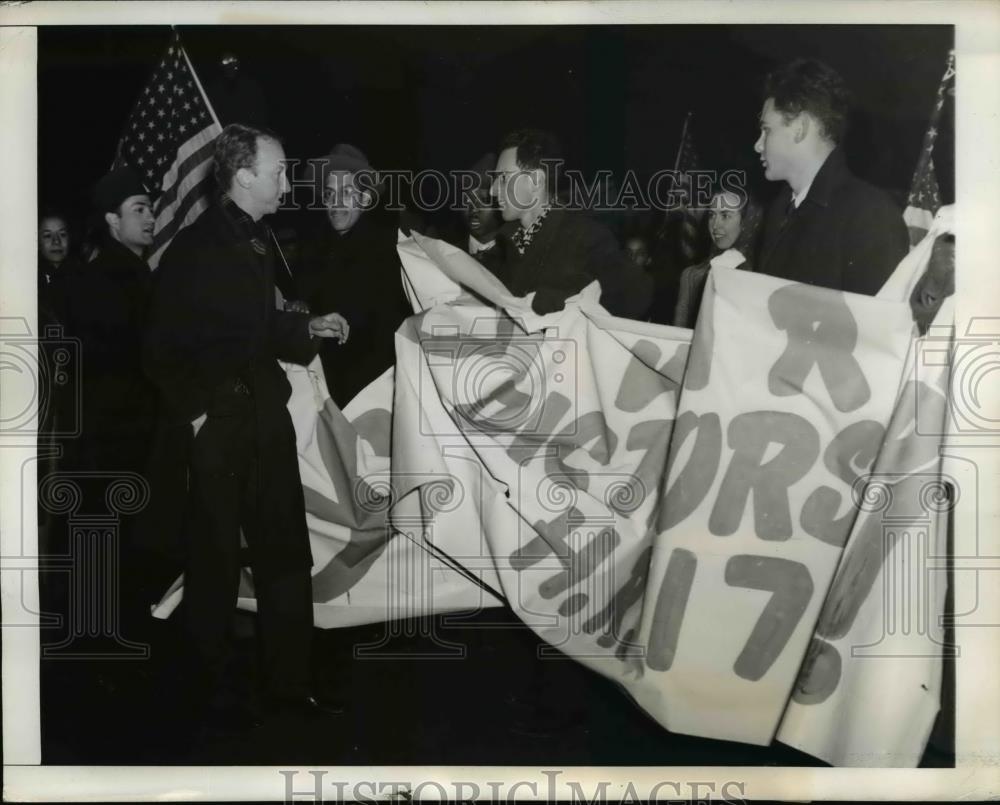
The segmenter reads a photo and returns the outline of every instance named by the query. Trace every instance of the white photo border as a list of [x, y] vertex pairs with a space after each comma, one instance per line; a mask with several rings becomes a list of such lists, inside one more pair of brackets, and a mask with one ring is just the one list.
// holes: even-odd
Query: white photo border
[[[955, 24], [956, 40], [956, 206], [959, 231], [956, 336], [985, 337], [1000, 356], [997, 231], [1000, 227], [1000, 4], [970, 0], [931, 2], [785, 2], [693, 0], [689, 2], [472, 2], [293, 2], [277, 4], [260, 2], [40, 2], [0, 7], [0, 237], [0, 337], [8, 336], [21, 320], [36, 325], [35, 271], [17, 270], [36, 263], [37, 160], [36, 29], [38, 25], [197, 24], [227, 25], [372, 24], [633, 24]], [[456, 780], [479, 784], [485, 794], [499, 781], [505, 796], [533, 799], [572, 798], [574, 781], [589, 793], [600, 781], [610, 781], [607, 797], [681, 796], [673, 785], [742, 783], [741, 799], [937, 800], [986, 799], [1000, 795], [1000, 586], [1000, 535], [994, 491], [1000, 488], [1000, 382], [981, 386], [983, 417], [997, 426], [987, 438], [957, 438], [948, 453], [976, 463], [980, 510], [959, 507], [956, 517], [956, 555], [980, 575], [978, 607], [968, 629], [955, 628], [962, 658], [957, 663], [956, 768], [911, 770], [743, 767], [483, 768], [455, 767], [353, 767], [296, 769], [293, 788], [302, 797], [314, 772], [323, 772], [324, 786], [339, 780], [344, 790], [380, 799], [394, 782], [436, 781], [450, 797]], [[0, 519], [2, 598], [4, 799], [15, 801], [252, 801], [285, 799], [287, 781], [278, 767], [41, 767], [38, 682], [37, 573], [32, 567], [38, 549], [34, 492], [22, 495], [21, 484], [34, 485], [34, 444], [21, 444], [0, 432]], [[0, 386], [0, 413], [28, 393], [32, 378], [6, 376]], [[438, 788], [426, 786], [425, 798], [441, 798]], [[323, 788], [325, 797], [336, 799], [337, 786]], [[969, 541], [978, 532], [978, 547]]]

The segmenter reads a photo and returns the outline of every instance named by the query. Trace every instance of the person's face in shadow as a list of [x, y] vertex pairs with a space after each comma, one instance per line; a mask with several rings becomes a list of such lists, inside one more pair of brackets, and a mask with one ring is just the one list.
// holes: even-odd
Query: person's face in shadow
[[625, 246], [625, 252], [630, 261], [641, 268], [645, 269], [650, 264], [651, 260], [647, 243], [642, 238], [636, 237], [632, 237], [627, 240]]
[[953, 235], [942, 235], [935, 240], [927, 268], [915, 287], [909, 300], [914, 319], [921, 334], [925, 333], [946, 298], [955, 293], [955, 244]]
[[50, 216], [42, 219], [39, 228], [39, 250], [42, 257], [53, 265], [58, 266], [67, 258], [69, 247], [69, 231], [65, 220], [57, 216]]
[[478, 188], [468, 195], [463, 213], [467, 228], [470, 234], [482, 243], [487, 243], [494, 239], [502, 223], [502, 218], [498, 208], [488, 189]]

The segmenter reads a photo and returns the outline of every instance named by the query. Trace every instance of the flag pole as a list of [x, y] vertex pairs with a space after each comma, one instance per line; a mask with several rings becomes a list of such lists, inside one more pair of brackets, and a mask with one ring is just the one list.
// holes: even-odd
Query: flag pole
[[280, 244], [274, 231], [269, 225], [268, 230], [271, 236], [272, 241], [276, 248], [277, 252], [281, 259], [282, 263], [289, 278], [294, 280], [294, 275], [289, 266], [281, 248]]
[[690, 119], [692, 115], [691, 110], [686, 114], [682, 130], [682, 135], [679, 144], [673, 168], [674, 172], [676, 172], [678, 168], [687, 132]]
[[[903, 217], [909, 231], [911, 250], [923, 238], [930, 229], [933, 222], [933, 217], [940, 206], [939, 190], [933, 166], [933, 156], [946, 93], [954, 93], [955, 57], [954, 50], [950, 50], [948, 56], [945, 71], [937, 90], [935, 104], [930, 116], [928, 127], [924, 135], [921, 150], [913, 176]], [[953, 86], [948, 90], [949, 80]]]
[[955, 77], [955, 71], [954, 50], [950, 50], [946, 68], [937, 91], [935, 105], [930, 117], [928, 129], [925, 133], [922, 150], [915, 172], [915, 176], [931, 157], [936, 143], [937, 129], [941, 117], [947, 83], [951, 79]]
[[176, 30], [176, 26], [171, 26], [177, 39], [178, 46], [185, 59], [189, 70], [190, 70], [199, 91], [203, 98], [215, 124], [221, 129], [221, 125], [208, 96], [204, 89], [184, 47], [181, 42], [179, 34]]

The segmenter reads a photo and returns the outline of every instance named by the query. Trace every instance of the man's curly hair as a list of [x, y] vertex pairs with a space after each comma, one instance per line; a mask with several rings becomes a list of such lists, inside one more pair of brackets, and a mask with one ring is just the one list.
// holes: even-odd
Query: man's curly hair
[[238, 124], [228, 124], [217, 138], [215, 143], [213, 168], [218, 193], [227, 193], [230, 189], [234, 176], [240, 168], [255, 169], [257, 160], [257, 145], [259, 137], [281, 144], [281, 138], [270, 130]]
[[786, 122], [803, 111], [807, 112], [819, 121], [824, 136], [835, 144], [840, 144], [845, 134], [851, 101], [851, 94], [841, 76], [830, 66], [818, 60], [797, 59], [771, 72], [764, 81], [763, 99], [773, 98], [775, 110], [782, 114]]

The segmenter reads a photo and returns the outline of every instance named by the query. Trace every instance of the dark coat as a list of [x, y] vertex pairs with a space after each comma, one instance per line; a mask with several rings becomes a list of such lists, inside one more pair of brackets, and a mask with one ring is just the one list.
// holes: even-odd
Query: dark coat
[[73, 275], [81, 269], [80, 265], [73, 257], [67, 257], [58, 267], [39, 257], [37, 280], [39, 311], [39, 323], [52, 325], [65, 323], [67, 299]]
[[78, 454], [82, 469], [139, 471], [143, 469], [156, 414], [156, 390], [143, 373], [141, 348], [151, 285], [151, 275], [148, 263], [110, 237], [95, 259], [66, 275], [63, 314], [66, 333], [80, 341], [80, 362], [77, 369], [81, 400], [82, 435]]
[[[49, 381], [39, 385], [40, 431], [46, 434], [61, 431], [72, 431], [78, 419], [77, 401], [73, 392], [78, 387], [75, 378], [78, 368], [74, 359], [74, 351], [65, 351], [67, 308], [71, 282], [75, 273], [81, 270], [80, 264], [72, 257], [68, 257], [58, 266], [54, 266], [39, 256], [38, 265], [37, 284], [39, 348], [48, 370], [46, 377]], [[57, 367], [65, 382], [56, 382]]]
[[[696, 265], [688, 267], [682, 272], [679, 285], [678, 299], [673, 320], [670, 324], [676, 327], [694, 329], [699, 315], [709, 272], [712, 268], [710, 259]], [[745, 261], [736, 268], [743, 270], [750, 270], [749, 262]]]
[[787, 185], [771, 205], [765, 220], [758, 256], [754, 262], [758, 272], [797, 281], [861, 294], [874, 295], [908, 251], [908, 234], [900, 211], [885, 192], [855, 177], [848, 169], [840, 148], [832, 151], [815, 177], [806, 197], [798, 208], [787, 214], [793, 193]]
[[582, 213], [553, 208], [521, 257], [512, 244], [507, 246], [508, 263], [505, 268], [509, 288], [516, 297], [536, 292], [533, 308], [537, 313], [546, 313], [562, 309], [566, 299], [578, 293], [595, 279], [601, 283], [601, 304], [613, 315], [637, 319], [644, 318], [652, 298], [652, 279], [627, 258], [614, 237], [607, 228]]
[[192, 422], [203, 414], [222, 419], [252, 417], [260, 468], [259, 489], [268, 491], [260, 503], [259, 542], [254, 548], [255, 567], [273, 569], [308, 566], [311, 560], [297, 457], [287, 405], [291, 389], [277, 359], [307, 365], [315, 355], [319, 343], [308, 334], [309, 315], [276, 310], [273, 246], [263, 257], [254, 250], [249, 237], [231, 214], [214, 204], [192, 225], [180, 232], [165, 252], [156, 274], [144, 349], [146, 370], [162, 394], [162, 415], [150, 467], [153, 498], [147, 510], [151, 545], [175, 554], [182, 546], [176, 538], [184, 533], [188, 465], [192, 440]]
[[296, 280], [303, 298], [315, 313], [324, 314], [335, 311], [344, 316], [350, 326], [350, 337], [344, 345], [331, 340], [322, 344], [320, 354], [329, 391], [334, 402], [342, 408], [370, 383], [395, 363], [395, 331], [413, 311], [406, 299], [401, 280], [401, 264], [396, 250], [397, 232], [394, 220], [380, 218], [378, 212], [364, 213], [346, 234], [337, 234], [327, 223], [305, 246], [301, 260], [302, 272]]
[[[508, 251], [513, 248], [510, 238], [518, 226], [516, 222], [506, 222], [501, 225], [494, 238], [493, 246], [474, 255], [475, 259], [501, 281], [506, 286], [509, 280], [506, 271], [510, 263]], [[464, 223], [442, 239], [464, 252], [471, 255], [470, 246], [470, 235]]]
[[710, 250], [705, 237], [705, 227], [688, 211], [675, 210], [669, 214], [653, 236], [650, 248], [651, 263], [647, 270], [654, 280], [654, 297], [649, 310], [649, 321], [662, 324], [673, 324], [676, 306], [680, 291], [680, 279], [684, 270], [708, 259]]
[[[508, 280], [506, 273], [508, 263], [507, 250], [513, 247], [509, 240], [498, 234], [492, 246], [485, 250], [481, 250], [472, 256], [482, 265], [506, 285]], [[469, 238], [467, 234], [460, 242], [455, 244], [464, 251], [471, 254], [469, 247]]]

